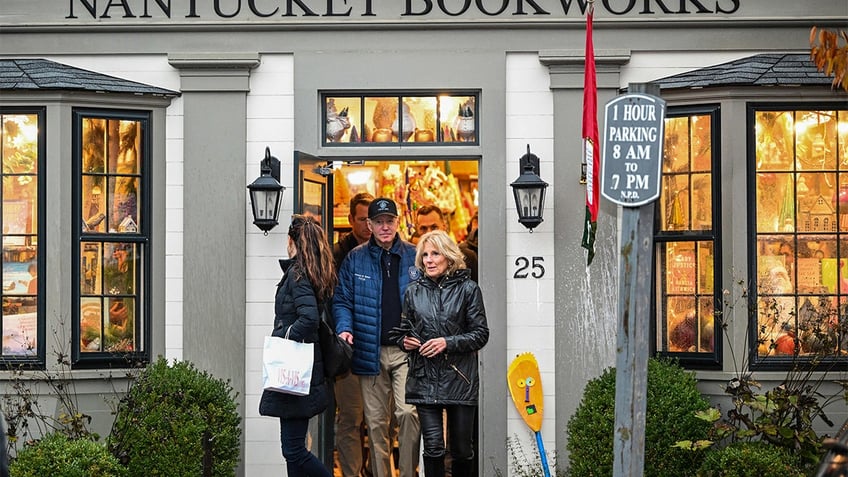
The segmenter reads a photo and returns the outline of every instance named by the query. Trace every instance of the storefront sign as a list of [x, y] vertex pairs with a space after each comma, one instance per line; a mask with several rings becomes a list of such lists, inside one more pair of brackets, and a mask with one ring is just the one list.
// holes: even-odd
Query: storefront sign
[[660, 193], [660, 172], [664, 132], [665, 101], [653, 95], [637, 93], [623, 95], [613, 99], [606, 104], [602, 156], [601, 193], [605, 198], [619, 205], [633, 207], [648, 203], [658, 198]]
[[[392, 8], [379, 9], [381, 2], [372, 0], [190, 0], [183, 2], [172, 12], [171, 0], [112, 0], [107, 2], [94, 0], [69, 0], [68, 18], [86, 17], [109, 18], [115, 17], [130, 18], [136, 17], [149, 18], [154, 14], [189, 18], [278, 17], [302, 16], [349, 17], [383, 16], [379, 13], [413, 17], [446, 15], [450, 17], [467, 16], [481, 16], [568, 15], [570, 11], [584, 15], [588, 2], [584, 0], [417, 0], [394, 1]], [[634, 0], [603, 0], [597, 8], [604, 9], [611, 15], [626, 15], [633, 12], [642, 15], [672, 14], [680, 15], [716, 13], [721, 14], [732, 14], [738, 10], [740, 0], [682, 0], [670, 8], [663, 0], [638, 1]]]
[[[0, 17], [0, 25], [9, 26], [59, 25], [63, 26], [84, 25], [196, 25], [211, 26], [216, 24], [239, 23], [246, 25], [273, 24], [277, 25], [310, 23], [321, 24], [330, 22], [339, 27], [366, 25], [371, 22], [417, 23], [434, 21], [455, 23], [487, 21], [534, 22], [567, 20], [583, 24], [590, 1], [586, 0], [68, 0], [46, 4], [29, 0], [3, 0], [3, 13]], [[767, 10], [774, 17], [798, 18], [806, 15], [802, 3], [782, 0], [601, 0], [595, 2], [596, 17], [611, 20], [693, 20], [704, 21], [757, 19]], [[840, 14], [838, 2], [831, 5], [817, 6], [817, 15], [821, 18]], [[515, 26], [505, 22], [504, 27]]]

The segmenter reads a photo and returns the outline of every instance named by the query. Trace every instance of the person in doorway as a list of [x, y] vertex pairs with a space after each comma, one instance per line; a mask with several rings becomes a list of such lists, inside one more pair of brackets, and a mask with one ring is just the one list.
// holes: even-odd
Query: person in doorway
[[[420, 236], [432, 231], [437, 230], [447, 231], [447, 221], [445, 216], [439, 207], [432, 205], [426, 205], [419, 208], [416, 212], [416, 233]], [[465, 266], [469, 269], [471, 278], [475, 282], [477, 282], [477, 253], [467, 248], [463, 249], [461, 247], [461, 252], [464, 257]]]
[[415, 407], [405, 402], [405, 386], [408, 368], [405, 354], [390, 338], [390, 331], [401, 322], [401, 298], [409, 283], [419, 277], [420, 273], [415, 266], [415, 248], [400, 238], [397, 206], [393, 200], [386, 198], [377, 198], [368, 207], [368, 225], [372, 234], [369, 240], [352, 250], [342, 264], [334, 299], [334, 313], [337, 333], [354, 347], [351, 371], [359, 376], [366, 424], [368, 428], [372, 469], [374, 477], [391, 477], [392, 440], [391, 435], [391, 415], [393, 411], [398, 425], [398, 441], [400, 477], [415, 477], [419, 457], [420, 443], [419, 422]]
[[[362, 433], [363, 409], [359, 377], [351, 372], [335, 378], [334, 391], [337, 410], [335, 436], [335, 443], [342, 477], [360, 477], [363, 466], [363, 437]], [[372, 235], [368, 225], [368, 208], [374, 198], [370, 193], [364, 192], [353, 196], [350, 201], [350, 211], [348, 215], [348, 221], [351, 227], [351, 231], [343, 235], [334, 246], [333, 254], [336, 270], [340, 270], [343, 262], [349, 252], [357, 246], [368, 241]]]
[[[278, 285], [275, 300], [275, 319], [273, 335], [283, 337], [288, 333], [288, 338], [300, 342], [317, 343], [320, 318], [319, 308], [332, 298], [337, 279], [332, 262], [332, 252], [323, 230], [314, 219], [301, 215], [293, 215], [288, 232], [288, 259], [279, 261], [285, 275]], [[320, 346], [314, 346], [314, 359], [309, 395], [301, 396], [264, 391], [260, 399], [259, 415], [279, 417], [281, 430], [281, 445], [288, 475], [302, 477], [333, 477], [331, 473], [318, 458], [306, 448], [306, 438], [310, 418], [323, 412], [328, 404], [330, 391], [324, 374]]]
[[471, 280], [460, 249], [444, 231], [434, 231], [423, 235], [417, 246], [416, 265], [424, 272], [424, 277], [409, 285], [403, 298], [403, 322], [393, 335], [403, 350], [409, 352], [409, 371], [406, 386], [406, 402], [415, 405], [419, 416], [424, 445], [423, 459], [426, 477], [445, 477], [445, 441], [443, 415], [447, 415], [447, 429], [451, 460], [451, 475], [455, 477], [469, 477], [474, 473], [474, 422], [478, 403], [479, 381], [477, 352], [488, 342], [489, 332], [481, 291], [475, 282]]

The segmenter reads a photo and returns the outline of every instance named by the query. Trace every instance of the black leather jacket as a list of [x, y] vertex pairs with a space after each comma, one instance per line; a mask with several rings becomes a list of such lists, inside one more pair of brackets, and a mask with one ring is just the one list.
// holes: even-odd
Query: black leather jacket
[[461, 269], [436, 281], [424, 277], [410, 284], [404, 295], [402, 328], [406, 328], [423, 343], [432, 338], [445, 337], [447, 346], [445, 351], [433, 358], [425, 358], [415, 350], [408, 353], [409, 370], [406, 386], [406, 402], [410, 404], [476, 405], [478, 400], [479, 381], [477, 352], [488, 342], [489, 332], [481, 291], [476, 283], [470, 279], [468, 269]]
[[260, 400], [259, 415], [279, 417], [287, 419], [307, 419], [324, 411], [328, 404], [330, 391], [328, 382], [325, 378], [322, 358], [318, 341], [318, 326], [320, 318], [317, 301], [311, 284], [306, 276], [295, 273], [296, 266], [291, 259], [279, 261], [285, 275], [278, 284], [275, 299], [275, 321], [272, 336], [284, 337], [287, 329], [291, 327], [288, 338], [300, 342], [315, 343], [313, 368], [309, 396], [299, 396], [264, 390]]

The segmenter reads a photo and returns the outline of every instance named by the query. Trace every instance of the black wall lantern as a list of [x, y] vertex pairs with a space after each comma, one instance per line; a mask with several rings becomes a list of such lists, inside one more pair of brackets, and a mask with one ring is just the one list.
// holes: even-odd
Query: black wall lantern
[[270, 155], [270, 148], [266, 146], [265, 156], [261, 163], [261, 176], [248, 186], [254, 219], [253, 223], [261, 230], [266, 234], [278, 224], [278, 220], [282, 196], [285, 189], [279, 182], [280, 174], [280, 160]]
[[530, 152], [530, 147], [528, 143], [527, 153], [520, 158], [519, 163], [522, 172], [520, 176], [511, 184], [519, 217], [519, 222], [531, 231], [543, 222], [543, 214], [545, 190], [548, 184], [539, 177], [539, 158]]

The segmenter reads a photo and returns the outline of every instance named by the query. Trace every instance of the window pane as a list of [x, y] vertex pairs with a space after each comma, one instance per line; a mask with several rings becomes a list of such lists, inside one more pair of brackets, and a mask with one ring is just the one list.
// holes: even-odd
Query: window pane
[[713, 188], [712, 168], [713, 160], [711, 113], [666, 117], [663, 164], [662, 187], [658, 210], [659, 235], [663, 239], [657, 243], [657, 260], [658, 282], [656, 287], [657, 307], [657, 347], [659, 351], [677, 353], [715, 353], [714, 305], [716, 301], [714, 237], [713, 232]]
[[678, 352], [712, 352], [714, 348], [713, 322], [714, 318], [714, 265], [713, 243], [709, 241], [666, 242], [658, 246], [659, 270], [664, 270], [658, 297], [658, 308], [661, 312], [658, 329], [661, 334], [659, 338], [663, 351]]
[[82, 352], [98, 352], [103, 350], [102, 331], [103, 327], [102, 298], [81, 298], [80, 321], [81, 321], [80, 332], [80, 348]]
[[325, 145], [366, 142], [375, 145], [382, 143], [449, 143], [478, 141], [477, 95], [457, 94], [435, 94], [385, 95], [328, 95], [323, 97], [323, 136]]
[[848, 110], [840, 110], [838, 113], [837, 136], [838, 135], [837, 141], [840, 146], [838, 149], [839, 157], [838, 155], [839, 167], [840, 169], [844, 169], [848, 168]]
[[692, 174], [692, 230], [709, 230], [713, 228], [712, 217], [712, 174]]
[[139, 205], [137, 200], [139, 192], [139, 177], [114, 176], [109, 178], [109, 193], [108, 202], [110, 233], [137, 233], [138, 229]]
[[134, 344], [136, 341], [134, 333], [135, 311], [134, 299], [127, 297], [121, 298], [111, 298], [107, 299], [108, 313], [108, 323], [105, 329], [104, 338], [104, 346], [106, 351], [115, 352], [126, 352], [134, 350]]
[[757, 190], [756, 203], [751, 212], [757, 219], [757, 256], [755, 260], [757, 317], [752, 325], [757, 327], [758, 345], [757, 352], [760, 357], [799, 354], [832, 354], [839, 351], [839, 303], [846, 303], [848, 271], [848, 242], [843, 234], [848, 228], [848, 173], [839, 171], [847, 169], [837, 160], [839, 148], [837, 118], [845, 117], [843, 111], [758, 111], [754, 112], [756, 139], [755, 157]]
[[0, 153], [3, 165], [2, 178], [2, 239], [3, 253], [0, 280], [2, 284], [2, 356], [35, 356], [39, 353], [38, 332], [39, 323], [38, 308], [40, 298], [38, 276], [39, 271], [38, 210], [39, 188], [38, 168], [39, 140], [39, 114], [0, 114], [2, 148]]
[[79, 156], [81, 177], [79, 182], [80, 238], [78, 267], [79, 277], [79, 356], [85, 359], [103, 359], [103, 353], [125, 353], [143, 351], [142, 333], [144, 302], [143, 290], [140, 285], [145, 268], [144, 251], [146, 240], [143, 235], [141, 213], [144, 209], [144, 192], [145, 154], [142, 138], [146, 121], [135, 119], [80, 117], [79, 123], [84, 132]]
[[81, 293], [85, 295], [99, 295], [103, 294], [102, 289], [102, 244], [95, 242], [83, 242], [81, 246], [81, 258], [80, 269], [81, 271], [80, 284]]
[[122, 120], [120, 121], [109, 121], [110, 125], [115, 124], [117, 128], [118, 137], [111, 140], [110, 145], [117, 145], [117, 154], [110, 154], [109, 171], [119, 174], [140, 174], [140, 163], [138, 159], [141, 138], [139, 133], [140, 125], [138, 121], [132, 121]]
[[325, 140], [328, 142], [344, 142], [357, 143], [361, 141], [361, 133], [362, 129], [361, 118], [362, 114], [361, 101], [360, 97], [327, 97], [325, 101]]
[[[83, 138], [81, 203], [82, 201], [82, 216], [83, 232], [114, 233], [138, 233], [140, 226], [140, 212], [139, 203], [141, 168], [139, 159], [140, 145], [140, 121], [116, 120], [103, 120], [83, 119], [83, 129], [88, 131]], [[95, 141], [94, 145], [89, 145], [88, 140]]]
[[135, 245], [127, 243], [106, 243], [104, 249], [105, 253], [103, 258], [104, 268], [104, 284], [105, 290], [109, 295], [130, 294], [135, 294], [135, 266], [136, 260]]
[[475, 97], [471, 96], [439, 96], [439, 118], [442, 126], [441, 137], [443, 142], [477, 142], [476, 122], [477, 112], [476, 108]]
[[703, 171], [710, 171], [712, 168], [711, 164], [712, 158], [712, 129], [710, 116], [704, 115], [695, 115], [690, 117], [691, 125], [690, 141], [692, 164], [691, 169], [696, 172]]
[[82, 194], [81, 201], [83, 205], [83, 230], [89, 232], [105, 232], [106, 220], [105, 194], [103, 192], [105, 189], [105, 183], [104, 176], [98, 176], [84, 175], [82, 179]]
[[437, 138], [436, 132], [438, 127], [436, 118], [437, 106], [437, 98], [434, 96], [426, 97], [404, 97], [402, 107], [402, 120], [400, 124], [403, 135], [403, 142], [434, 142]]
[[757, 156], [757, 171], [772, 170], [787, 170], [794, 164], [792, 151], [794, 124], [794, 115], [790, 112], [763, 111], [755, 113], [755, 125]]
[[365, 141], [374, 142], [397, 142], [398, 138], [394, 134], [392, 130], [392, 125], [398, 117], [398, 97], [365, 97]]
[[102, 119], [84, 118], [82, 126], [83, 141], [82, 158], [82, 169], [84, 173], [105, 173], [106, 141], [106, 121]]
[[689, 116], [670, 118], [665, 120], [665, 135], [664, 148], [663, 173], [684, 172], [689, 170], [690, 158], [689, 138], [690, 134], [689, 127]]
[[680, 231], [692, 229], [689, 218], [690, 204], [690, 190], [688, 182], [690, 177], [688, 174], [663, 174], [662, 179], [663, 188], [661, 195], [661, 220], [662, 230], [673, 231]]
[[815, 170], [836, 169], [836, 147], [829, 147], [827, 138], [830, 138], [830, 145], [835, 145], [836, 121], [836, 111], [797, 111], [795, 125], [795, 153], [797, 168], [805, 170]]

